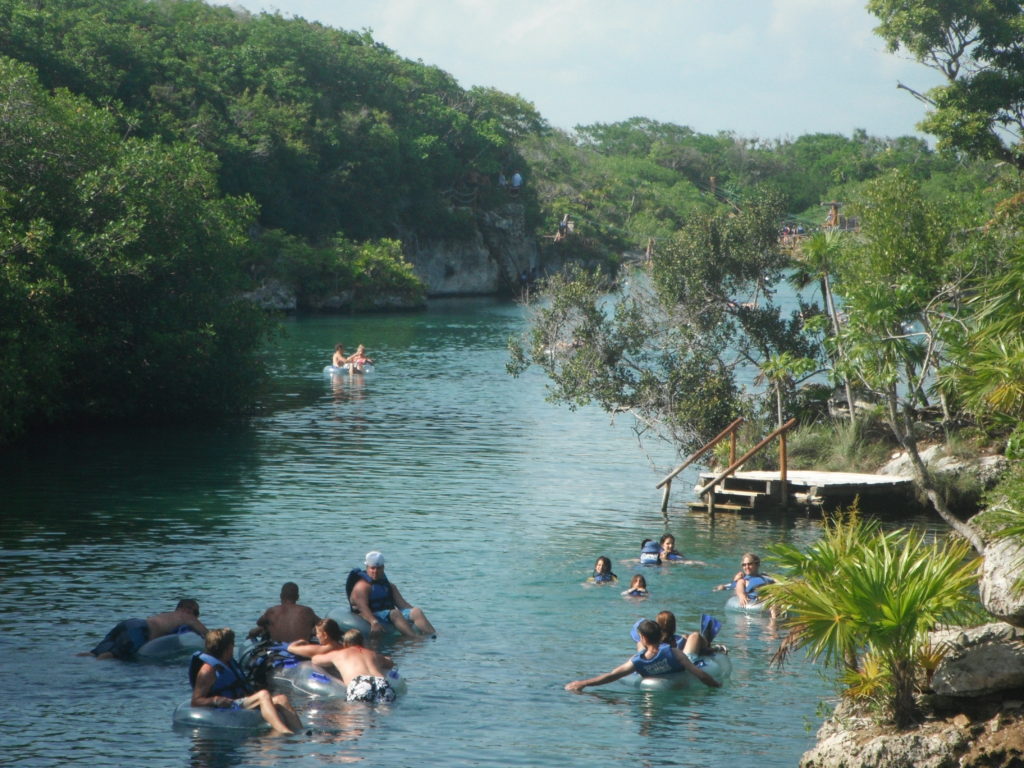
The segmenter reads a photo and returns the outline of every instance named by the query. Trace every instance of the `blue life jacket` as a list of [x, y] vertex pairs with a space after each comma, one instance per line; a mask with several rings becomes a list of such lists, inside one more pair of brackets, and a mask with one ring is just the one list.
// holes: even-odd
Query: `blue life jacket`
[[370, 584], [370, 592], [368, 600], [370, 610], [375, 613], [384, 610], [390, 610], [396, 607], [394, 600], [392, 587], [385, 576], [375, 582], [364, 569], [354, 568], [350, 572], [346, 582], [346, 592], [350, 602], [350, 608], [353, 613], [358, 613], [358, 607], [351, 602], [351, 592], [357, 582], [361, 579]]
[[592, 578], [595, 583], [606, 583], [611, 582], [616, 579], [615, 574], [608, 572], [599, 573], [595, 570]]
[[745, 592], [748, 598], [752, 600], [758, 600], [757, 589], [766, 585], [774, 583], [774, 579], [762, 574], [749, 577], [745, 580]]
[[649, 659], [644, 658], [644, 652], [639, 652], [630, 659], [633, 663], [635, 672], [644, 677], [663, 675], [684, 670], [684, 666], [675, 656], [671, 647], [667, 644], [661, 644], [655, 656]]
[[642, 548], [640, 556], [640, 563], [643, 565], [661, 564], [660, 544], [652, 540], [645, 543]]
[[222, 696], [235, 699], [247, 696], [251, 692], [249, 684], [243, 672], [234, 659], [226, 663], [204, 652], [200, 651], [194, 654], [190, 663], [189, 674], [190, 686], [194, 689], [198, 672], [204, 663], [211, 665], [214, 669], [216, 678], [208, 696]]
[[664, 556], [664, 560], [675, 561], [681, 561], [687, 559], [682, 555], [675, 552], [671, 552]]

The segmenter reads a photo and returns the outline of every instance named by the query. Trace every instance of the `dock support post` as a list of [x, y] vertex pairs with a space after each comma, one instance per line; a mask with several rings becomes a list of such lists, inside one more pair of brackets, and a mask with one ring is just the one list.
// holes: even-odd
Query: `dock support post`
[[665, 483], [663, 491], [663, 495], [661, 509], [662, 513], [666, 513], [667, 511], [669, 501], [669, 497], [671, 486], [671, 479]]

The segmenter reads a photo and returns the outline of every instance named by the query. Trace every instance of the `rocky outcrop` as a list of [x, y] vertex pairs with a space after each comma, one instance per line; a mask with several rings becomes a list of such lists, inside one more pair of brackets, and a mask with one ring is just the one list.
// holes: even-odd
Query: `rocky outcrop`
[[519, 203], [508, 203], [495, 210], [484, 212], [477, 218], [477, 227], [471, 236], [463, 240], [433, 240], [409, 237], [405, 239], [408, 259], [413, 265], [417, 275], [425, 283], [428, 296], [475, 295], [487, 295], [510, 291], [518, 285], [520, 273], [528, 272], [538, 264], [538, 250], [534, 237], [526, 237], [523, 206]]
[[1024, 631], [1001, 621], [971, 628], [955, 628], [931, 633], [932, 645], [945, 648], [947, 653], [932, 675], [932, 691], [922, 701], [932, 714], [922, 723], [903, 732], [879, 723], [844, 699], [819, 731], [817, 744], [802, 757], [800, 768], [966, 768], [977, 766], [1024, 766], [1024, 704], [1020, 699], [1024, 682]]
[[[921, 459], [932, 472], [954, 476], [968, 474], [976, 478], [982, 487], [990, 487], [1006, 469], [1008, 462], [1005, 456], [998, 454], [973, 456], [968, 458], [949, 455], [946, 446], [942, 444], [935, 444], [919, 451]], [[913, 476], [913, 471], [910, 459], [904, 450], [893, 454], [890, 460], [877, 472], [884, 475]]]
[[1017, 538], [990, 539], [986, 544], [979, 589], [980, 598], [986, 610], [994, 616], [1004, 621], [1019, 627], [1024, 627], [1024, 593], [1014, 588], [1022, 572], [1021, 566], [1024, 561], [1024, 544]]
[[[1024, 630], [1003, 622], [995, 622], [976, 627], [933, 632], [931, 636], [932, 645], [946, 649], [946, 654], [933, 673], [931, 687], [936, 696], [947, 699], [988, 697], [1024, 688]], [[951, 702], [946, 701], [943, 706], [950, 706]]]
[[930, 720], [908, 731], [901, 732], [875, 724], [870, 718], [856, 715], [845, 702], [841, 703], [833, 716], [819, 729], [817, 745], [803, 755], [799, 768], [1019, 768], [1024, 765], [1024, 718], [1022, 714], [1022, 702], [1016, 700], [1004, 702], [982, 715], [973, 717], [963, 713], [947, 718]]

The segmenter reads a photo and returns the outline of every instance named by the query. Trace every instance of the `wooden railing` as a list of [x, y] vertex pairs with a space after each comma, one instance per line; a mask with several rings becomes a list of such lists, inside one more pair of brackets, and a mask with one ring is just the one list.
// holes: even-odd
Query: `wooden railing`
[[664, 487], [661, 510], [664, 514], [667, 509], [672, 480], [683, 470], [714, 447], [727, 436], [731, 438], [730, 447], [730, 465], [735, 461], [736, 439], [736, 431], [745, 419], [741, 417], [736, 419], [718, 435], [693, 454], [677, 467], [656, 485], [656, 489]]
[[745, 462], [765, 447], [776, 437], [780, 437], [779, 453], [780, 475], [780, 503], [785, 507], [788, 498], [787, 481], [787, 457], [785, 433], [796, 424], [797, 420], [793, 418], [775, 430], [764, 438], [739, 459], [730, 458], [730, 465], [712, 480], [695, 491], [699, 497], [707, 496], [706, 505], [709, 512], [714, 512], [714, 487], [736, 471]]

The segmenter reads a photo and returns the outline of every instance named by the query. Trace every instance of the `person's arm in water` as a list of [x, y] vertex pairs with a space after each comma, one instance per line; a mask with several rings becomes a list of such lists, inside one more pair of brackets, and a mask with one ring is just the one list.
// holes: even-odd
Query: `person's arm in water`
[[606, 684], [622, 678], [626, 676], [634, 671], [634, 666], [632, 660], [628, 661], [608, 672], [589, 679], [570, 682], [565, 685], [565, 690], [573, 691], [577, 692], [588, 686], [597, 686]]

